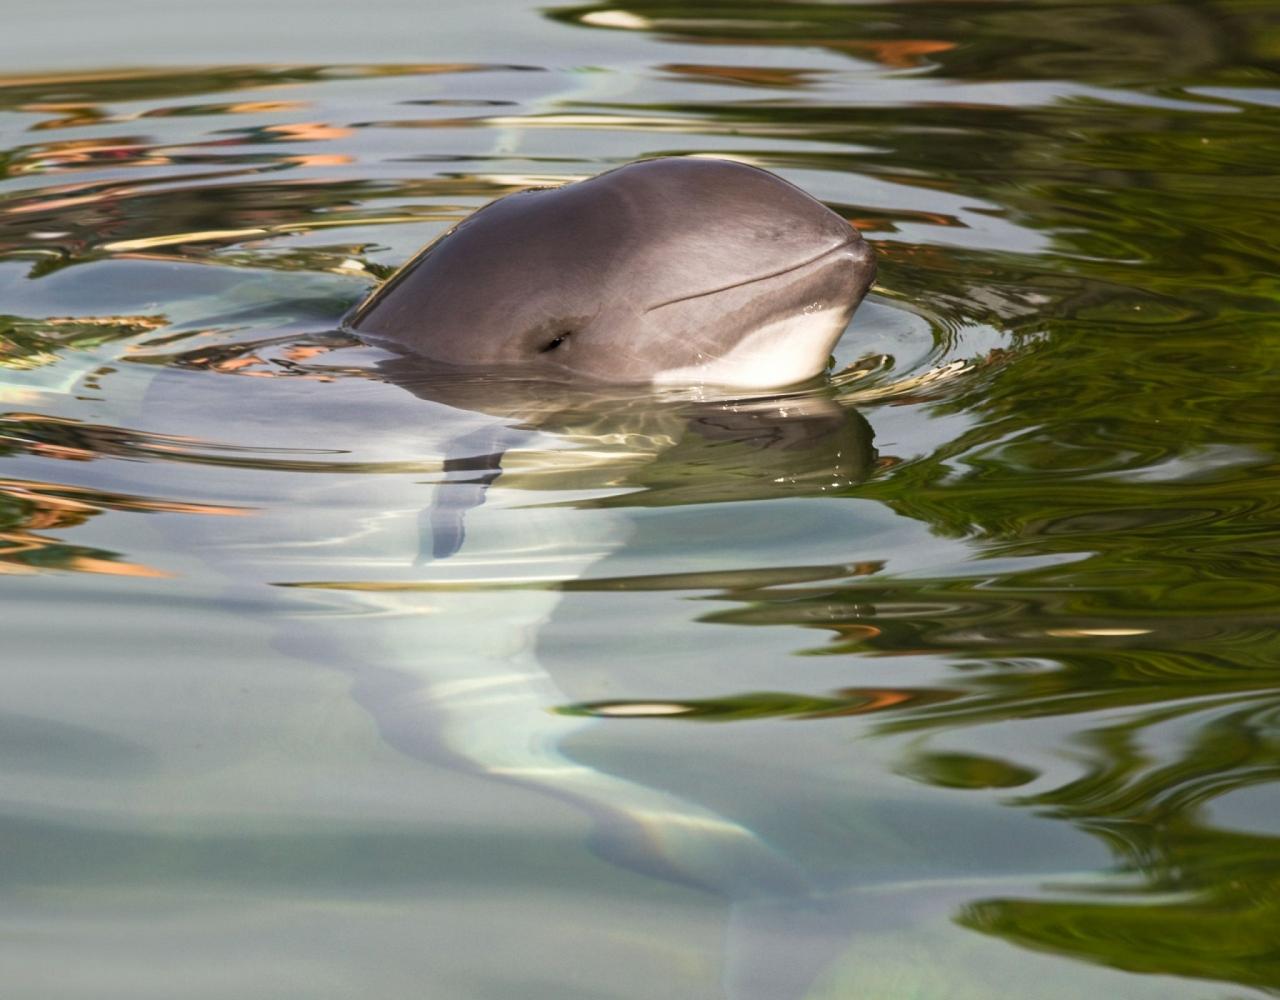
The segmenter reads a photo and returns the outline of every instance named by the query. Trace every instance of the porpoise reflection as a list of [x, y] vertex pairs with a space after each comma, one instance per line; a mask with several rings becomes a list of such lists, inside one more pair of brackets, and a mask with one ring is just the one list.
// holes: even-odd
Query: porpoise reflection
[[798, 188], [767, 171], [735, 162], [698, 158], [665, 158], [637, 162], [564, 187], [526, 191], [499, 199], [479, 210], [413, 258], [353, 312], [347, 324], [360, 337], [436, 361], [467, 367], [517, 367], [520, 372], [614, 383], [772, 387], [803, 381], [825, 370], [831, 351], [875, 277], [875, 256], [851, 224]]
[[484, 503], [488, 489], [502, 474], [506, 450], [521, 450], [542, 435], [553, 435], [570, 449], [557, 454], [573, 461], [573, 467], [523, 470], [520, 482], [547, 480], [553, 490], [568, 482], [602, 491], [594, 499], [576, 498], [575, 505], [598, 508], [724, 502], [817, 494], [863, 480], [874, 457], [869, 426], [856, 410], [815, 389], [787, 394], [666, 399], [620, 387], [520, 377], [484, 375], [426, 365], [412, 358], [395, 358], [378, 365], [379, 375], [422, 399], [472, 416], [439, 445], [443, 480], [422, 514], [420, 564], [457, 554], [466, 539], [466, 514]]

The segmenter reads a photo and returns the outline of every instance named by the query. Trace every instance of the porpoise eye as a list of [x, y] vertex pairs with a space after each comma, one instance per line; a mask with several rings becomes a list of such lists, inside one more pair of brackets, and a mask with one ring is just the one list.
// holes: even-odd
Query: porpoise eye
[[540, 353], [547, 353], [561, 346], [569, 337], [572, 331], [562, 331], [553, 339], [540, 348]]

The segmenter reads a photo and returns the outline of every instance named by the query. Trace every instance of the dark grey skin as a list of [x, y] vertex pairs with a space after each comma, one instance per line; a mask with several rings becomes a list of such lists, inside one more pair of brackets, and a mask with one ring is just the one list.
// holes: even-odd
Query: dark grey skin
[[350, 314], [347, 325], [364, 339], [445, 364], [495, 370], [509, 365], [523, 374], [624, 384], [705, 384], [759, 389], [803, 381], [824, 371], [832, 348], [875, 278], [874, 254], [852, 225], [801, 190], [769, 172], [735, 162], [697, 158], [667, 158], [637, 162], [562, 188], [533, 190], [502, 198], [482, 208], [416, 256]]

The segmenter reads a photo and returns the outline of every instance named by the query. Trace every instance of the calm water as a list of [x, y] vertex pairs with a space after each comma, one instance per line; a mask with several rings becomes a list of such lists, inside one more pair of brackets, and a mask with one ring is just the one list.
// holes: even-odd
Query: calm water
[[[494, 4], [63, 4], [5, 13], [0, 104], [0, 943], [8, 998], [709, 998], [1247, 998], [1280, 994], [1280, 379], [1279, 19], [1265, 2], [631, 3], [621, 7]], [[775, 401], [732, 404], [667, 395], [579, 404], [503, 383], [431, 387], [336, 330], [340, 315], [419, 246], [494, 196], [658, 154], [718, 154], [765, 166], [802, 185], [856, 223], [880, 251], [881, 282], [840, 345], [831, 380]], [[464, 523], [457, 553], [433, 559], [430, 537]]]

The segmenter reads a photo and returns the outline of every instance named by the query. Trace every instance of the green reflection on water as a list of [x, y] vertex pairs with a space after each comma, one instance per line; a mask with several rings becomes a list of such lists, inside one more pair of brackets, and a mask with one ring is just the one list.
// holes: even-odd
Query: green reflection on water
[[[746, 132], [788, 122], [830, 141], [876, 144], [873, 156], [784, 159], [971, 193], [1000, 204], [1000, 214], [1050, 235], [1053, 251], [1035, 258], [939, 251], [906, 243], [885, 245], [884, 285], [944, 312], [987, 318], [1036, 337], [1034, 345], [1008, 353], [930, 408], [975, 418], [966, 431], [928, 454], [909, 456], [855, 494], [878, 499], [946, 536], [980, 541], [988, 558], [1057, 556], [1066, 561], [1016, 573], [971, 566], [965, 579], [870, 580], [837, 587], [752, 584], [715, 594], [742, 607], [707, 615], [707, 621], [831, 630], [824, 655], [941, 653], [954, 661], [953, 697], [922, 707], [904, 694], [904, 711], [882, 729], [944, 734], [957, 727], [1070, 713], [1126, 712], [1122, 722], [1085, 724], [1070, 754], [1087, 762], [1087, 776], [1015, 803], [1076, 824], [1109, 844], [1133, 902], [998, 898], [966, 906], [957, 919], [988, 934], [1132, 971], [1192, 976], [1277, 989], [1275, 838], [1215, 828], [1204, 805], [1231, 790], [1276, 779], [1275, 706], [1280, 619], [1277, 362], [1280, 346], [1276, 275], [1280, 252], [1274, 112], [1211, 86], [1255, 85], [1275, 97], [1276, 22], [1264, 6], [1248, 4], [1040, 5], [1033, 11], [988, 5], [752, 5], [628, 3], [638, 25], [711, 44], [743, 40], [821, 44], [907, 71], [926, 67], [965, 81], [1064, 78], [1180, 99], [1181, 107], [1121, 106], [1096, 98], [1022, 108], [1017, 91], [969, 104], [882, 108], [804, 100], [820, 77], [713, 74], [672, 66], [686, 78], [799, 89], [795, 99], [776, 107], [747, 104], [725, 110]], [[910, 777], [946, 788], [1017, 787], [1037, 774], [1013, 760], [922, 751], [901, 764]], [[894, 234], [894, 213], [850, 204], [846, 214]], [[645, 110], [714, 115], [709, 102], [653, 105]], [[1185, 738], [1170, 744], [1153, 735], [1180, 718]], [[593, 7], [559, 14], [590, 25]]]

